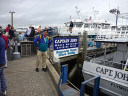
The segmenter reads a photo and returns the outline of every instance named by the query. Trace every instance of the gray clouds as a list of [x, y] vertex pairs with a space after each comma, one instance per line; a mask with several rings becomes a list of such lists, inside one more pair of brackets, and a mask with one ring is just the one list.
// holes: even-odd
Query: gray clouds
[[10, 18], [11, 18], [9, 13], [10, 11], [14, 11], [16, 12], [14, 15], [14, 25], [31, 24], [41, 24], [45, 25], [56, 24], [63, 24], [63, 23], [68, 21], [70, 16], [73, 18], [77, 18], [77, 16], [75, 10], [75, 6], [78, 6], [79, 10], [80, 8], [82, 18], [88, 18], [93, 15], [92, 7], [93, 8], [94, 6], [94, 9], [99, 11], [99, 13], [97, 17], [99, 19], [105, 19], [114, 22], [115, 16], [109, 13], [109, 10], [113, 8], [117, 8], [119, 6], [121, 12], [128, 12], [127, 5], [128, 7], [127, 0], [89, 0], [0, 0], [0, 25], [8, 25], [6, 24], [10, 23]]

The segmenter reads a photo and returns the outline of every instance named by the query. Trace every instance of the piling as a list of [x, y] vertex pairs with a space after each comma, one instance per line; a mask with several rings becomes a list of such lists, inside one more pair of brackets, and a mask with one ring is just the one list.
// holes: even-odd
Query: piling
[[83, 34], [83, 61], [87, 60], [86, 59], [87, 53], [87, 31], [84, 31]]

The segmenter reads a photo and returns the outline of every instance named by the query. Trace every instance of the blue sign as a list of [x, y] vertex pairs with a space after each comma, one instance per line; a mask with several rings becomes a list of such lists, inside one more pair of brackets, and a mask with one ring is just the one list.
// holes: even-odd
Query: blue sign
[[58, 58], [61, 57], [63, 57], [73, 55], [78, 54], [78, 37], [73, 37], [75, 38], [55, 38], [54, 37], [53, 42], [54, 56]]
[[53, 39], [53, 43], [54, 47], [53, 45], [54, 49], [55, 50], [59, 50], [63, 49], [74, 48], [78, 47], [78, 38], [55, 38]]

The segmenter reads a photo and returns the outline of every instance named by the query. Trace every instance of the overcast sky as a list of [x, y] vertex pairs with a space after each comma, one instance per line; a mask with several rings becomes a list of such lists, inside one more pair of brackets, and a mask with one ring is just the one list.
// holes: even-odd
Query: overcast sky
[[[70, 15], [72, 19], [77, 18], [79, 17], [77, 16], [75, 6], [77, 6], [81, 13], [80, 14], [83, 19], [88, 18], [91, 16], [93, 20], [94, 13], [93, 15], [93, 6], [95, 11], [99, 11], [96, 17], [98, 19], [103, 19], [107, 21], [115, 22], [115, 17], [113, 14], [109, 13], [109, 10], [114, 8], [118, 8], [118, 5], [121, 13], [125, 13], [128, 12], [128, 0], [0, 0], [0, 25], [5, 26], [11, 22], [11, 14], [8, 12], [13, 11], [15, 12], [14, 17], [14, 27], [18, 25], [33, 24], [44, 25], [63, 24], [68, 21], [69, 21]], [[122, 19], [118, 21], [122, 23]], [[123, 20], [123, 22], [126, 22], [126, 20]]]

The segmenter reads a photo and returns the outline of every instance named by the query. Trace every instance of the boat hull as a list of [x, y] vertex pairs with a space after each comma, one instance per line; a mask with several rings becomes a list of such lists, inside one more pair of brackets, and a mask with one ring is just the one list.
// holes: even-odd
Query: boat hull
[[[128, 85], [127, 83], [128, 77], [127, 77], [128, 75], [126, 71], [124, 71], [124, 73], [123, 72], [123, 70], [121, 70], [105, 66], [96, 64], [94, 63], [88, 62], [84, 62], [83, 68], [82, 72], [84, 77], [84, 80], [87, 80], [93, 77], [95, 76], [93, 75], [99, 75], [101, 76], [100, 83], [100, 92], [102, 92], [108, 95], [113, 96], [127, 96], [128, 94]], [[122, 79], [120, 74], [118, 75], [121, 77], [117, 78], [117, 75], [116, 77], [117, 73], [114, 72], [117, 72], [118, 70], [118, 73], [119, 73], [125, 74], [125, 77], [122, 77]], [[88, 85], [93, 85], [94, 83], [94, 81], [90, 81]], [[101, 72], [105, 71], [104, 72], [104, 73]], [[122, 80], [123, 78], [124, 80], [124, 81]], [[105, 72], [106, 69], [106, 74]], [[110, 70], [112, 71], [107, 71]], [[96, 72], [97, 71], [99, 72]]]

